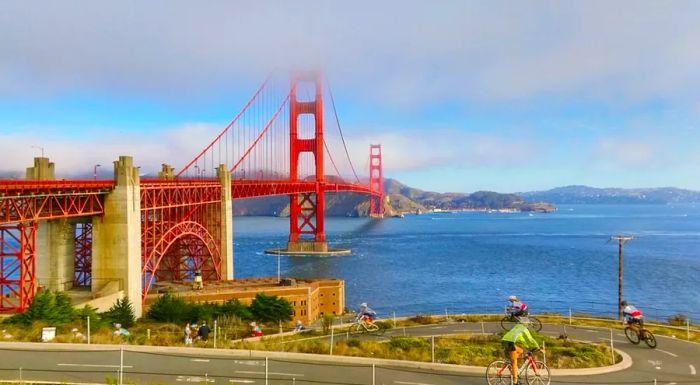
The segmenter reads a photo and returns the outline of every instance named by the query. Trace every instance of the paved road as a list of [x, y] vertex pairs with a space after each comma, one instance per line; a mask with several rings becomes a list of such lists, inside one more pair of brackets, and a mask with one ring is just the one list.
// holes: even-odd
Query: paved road
[[[217, 351], [209, 349], [137, 347], [125, 346], [123, 353], [114, 346], [0, 343], [0, 380], [19, 380], [21, 371], [21, 380], [46, 381], [59, 381], [65, 383], [106, 383], [106, 376], [117, 380], [120, 363], [124, 366], [124, 378], [139, 384], [161, 383], [166, 384], [201, 383], [226, 384], [351, 384], [422, 385], [455, 384], [485, 384], [483, 370], [472, 373], [459, 373], [447, 369], [433, 370], [389, 367], [384, 362], [371, 367], [368, 360], [358, 360], [354, 363], [326, 362], [326, 357], [309, 360], [270, 353], [266, 364], [263, 352]], [[700, 345], [658, 336], [659, 346], [654, 351], [643, 345], [633, 345], [627, 341], [621, 330], [613, 330], [614, 347], [628, 353], [634, 362], [630, 368], [618, 372], [598, 375], [576, 376], [555, 375], [552, 384], [634, 384], [677, 384], [700, 384], [700, 377], [696, 372], [700, 367]], [[406, 334], [424, 336], [481, 331], [481, 324], [436, 325], [405, 329]], [[565, 332], [572, 338], [594, 342], [610, 339], [610, 329], [567, 327]], [[563, 330], [563, 326], [545, 325], [544, 333], [557, 337]], [[404, 333], [403, 329], [389, 330], [383, 338]], [[484, 324], [485, 332], [497, 331], [498, 326], [494, 324]], [[96, 350], [83, 351], [88, 348]]]

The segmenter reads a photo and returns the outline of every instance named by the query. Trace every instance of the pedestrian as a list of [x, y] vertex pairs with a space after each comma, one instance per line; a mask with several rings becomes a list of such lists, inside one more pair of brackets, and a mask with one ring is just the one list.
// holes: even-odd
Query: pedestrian
[[304, 326], [301, 320], [297, 320], [296, 323], [295, 327], [295, 331], [300, 331], [304, 330]]
[[255, 323], [257, 322], [252, 322], [250, 323], [251, 329], [251, 336], [254, 337], [261, 337], [262, 335], [262, 329]]
[[192, 330], [189, 323], [186, 323], [186, 325], [184, 331], [184, 341], [185, 345], [188, 345], [192, 344]]
[[206, 322], [202, 322], [202, 324], [199, 328], [198, 331], [198, 335], [200, 339], [206, 342], [208, 340], [208, 336], [211, 330], [210, 329], [206, 324]]

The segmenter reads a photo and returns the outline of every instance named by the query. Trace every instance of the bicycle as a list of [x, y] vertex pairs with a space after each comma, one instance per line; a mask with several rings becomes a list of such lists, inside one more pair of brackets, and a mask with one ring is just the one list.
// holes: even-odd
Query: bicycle
[[518, 317], [513, 315], [508, 311], [506, 311], [506, 315], [500, 322], [500, 326], [505, 330], [510, 330], [515, 324], [519, 323], [523, 323], [527, 325], [531, 329], [538, 332], [542, 329], [542, 324], [540, 320], [535, 317], [525, 316]]
[[635, 345], [641, 343], [639, 342], [643, 340], [651, 349], [656, 348], [657, 342], [653, 334], [647, 329], [643, 328], [643, 324], [632, 323], [628, 325], [625, 329], [625, 334], [628, 340]]
[[[550, 370], [544, 362], [536, 360], [531, 350], [524, 353], [525, 360], [518, 370], [518, 378], [524, 378], [528, 385], [549, 385], [551, 380]], [[504, 360], [496, 360], [489, 364], [486, 370], [486, 378], [489, 385], [513, 385], [512, 367], [509, 359]]]
[[382, 335], [386, 331], [385, 328], [379, 326], [376, 322], [368, 323], [363, 320], [359, 318], [356, 318], [354, 324], [351, 325], [349, 331], [354, 334], [365, 334], [363, 333], [369, 334]]

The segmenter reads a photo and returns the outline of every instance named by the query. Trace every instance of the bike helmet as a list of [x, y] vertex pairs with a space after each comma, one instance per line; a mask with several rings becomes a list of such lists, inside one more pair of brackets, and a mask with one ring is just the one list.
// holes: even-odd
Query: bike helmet
[[621, 306], [627, 306], [628, 304], [629, 303], [625, 300], [624, 300], [622, 301], [621, 302]]
[[511, 301], [518, 301], [518, 298], [514, 295], [510, 295], [512, 296], [509, 296], [508, 300]]
[[368, 307], [367, 303], [364, 302], [359, 305], [361, 308], [365, 308]]

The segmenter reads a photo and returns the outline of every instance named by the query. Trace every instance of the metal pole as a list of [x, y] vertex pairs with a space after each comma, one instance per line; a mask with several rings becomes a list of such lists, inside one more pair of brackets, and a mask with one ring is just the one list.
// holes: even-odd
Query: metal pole
[[623, 246], [624, 242], [634, 239], [633, 237], [627, 236], [614, 236], [609, 239], [618, 241], [618, 255], [619, 259], [618, 274], [618, 319], [622, 321], [622, 307], [621, 303], [623, 299]]
[[485, 330], [483, 318], [482, 317], [480, 324], [481, 322], [481, 333], [484, 334], [485, 334]]
[[331, 323], [330, 327], [331, 331], [330, 348], [330, 355], [333, 355], [334, 337], [334, 333], [333, 322], [331, 319]]
[[393, 323], [395, 329], [396, 327], [396, 315], [395, 311], [392, 312], [393, 316]]
[[686, 321], [687, 335], [687, 340], [690, 340], [690, 319], [689, 317]]
[[123, 347], [120, 347], [120, 360], [119, 379], [119, 385], [123, 385], [123, 368], [124, 352]]
[[90, 318], [91, 317], [87, 316], [87, 344], [90, 344], [91, 342], [91, 331], [90, 322]]
[[543, 341], [542, 347], [543, 353], [543, 362], [546, 366], [546, 341]]
[[572, 325], [572, 310], [573, 309], [569, 308], [569, 325]]
[[449, 321], [448, 310], [449, 309], [445, 308], [445, 321], [447, 322]]
[[432, 363], [435, 363], [435, 336], [431, 336], [431, 353]]
[[214, 320], [214, 343], [213, 341], [214, 348], [217, 348], [217, 320]]
[[20, 383], [23, 383], [23, 378], [22, 367], [20, 367], [19, 370], [19, 375]]
[[611, 327], [610, 332], [610, 339], [611, 353], [612, 363], [614, 366], [615, 362], [615, 356], [614, 347], [613, 334], [613, 330]]
[[265, 385], [268, 385], [269, 377], [268, 379], [269, 358], [267, 357], [265, 357]]
[[375, 364], [372, 364], [372, 385], [376, 385], [376, 369]]

